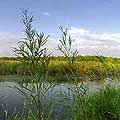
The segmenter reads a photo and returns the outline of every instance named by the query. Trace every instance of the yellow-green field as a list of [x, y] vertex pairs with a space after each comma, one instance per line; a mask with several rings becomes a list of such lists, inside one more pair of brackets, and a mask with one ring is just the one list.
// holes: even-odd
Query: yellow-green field
[[[104, 64], [100, 62], [96, 61], [76, 61], [74, 65], [72, 66], [72, 70], [79, 76], [83, 76], [87, 75], [91, 77], [98, 77], [102, 79], [104, 77], [109, 75], [110, 76], [119, 76], [120, 70], [120, 63], [110, 62], [109, 61]], [[1, 59], [0, 62], [0, 75], [15, 75], [13, 74], [21, 75], [30, 74], [30, 71], [29, 66], [25, 66], [18, 60], [6, 60]], [[69, 66], [69, 64], [64, 60], [51, 60], [48, 66], [48, 75], [55, 76], [64, 75], [70, 75], [71, 73]]]

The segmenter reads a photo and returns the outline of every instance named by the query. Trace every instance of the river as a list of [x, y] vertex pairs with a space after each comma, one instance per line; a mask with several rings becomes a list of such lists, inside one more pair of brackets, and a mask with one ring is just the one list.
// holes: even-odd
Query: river
[[[12, 118], [17, 112], [19, 116], [23, 114], [24, 102], [25, 97], [24, 96], [18, 89], [16, 89], [17, 87], [20, 88], [22, 87], [15, 81], [15, 77], [13, 76], [4, 76], [0, 78], [0, 117], [1, 115], [0, 120], [6, 120], [7, 118], [7, 116]], [[45, 96], [41, 103], [44, 107], [44, 104], [52, 99], [54, 99], [57, 104], [56, 105], [54, 108], [56, 113], [58, 117], [61, 116], [66, 116], [66, 119], [69, 119], [69, 111], [66, 106], [65, 108], [64, 105], [64, 97], [67, 96], [68, 93], [70, 89], [75, 87], [75, 84], [72, 82], [66, 82], [62, 83], [63, 82], [59, 83], [49, 89], [48, 92], [46, 92]], [[110, 81], [112, 80], [107, 78], [100, 82], [90, 82], [92, 81], [83, 82], [83, 85], [86, 90], [88, 95], [93, 94], [93, 93], [98, 91], [103, 87], [107, 85], [111, 85], [111, 84], [115, 86], [116, 87], [118, 87], [120, 84], [118, 80], [114, 80], [114, 82]], [[77, 85], [79, 86], [82, 84], [80, 83]], [[30, 86], [31, 86], [30, 82], [29, 85]], [[67, 113], [66, 114], [66, 115], [63, 114]], [[46, 85], [48, 84], [47, 82]]]

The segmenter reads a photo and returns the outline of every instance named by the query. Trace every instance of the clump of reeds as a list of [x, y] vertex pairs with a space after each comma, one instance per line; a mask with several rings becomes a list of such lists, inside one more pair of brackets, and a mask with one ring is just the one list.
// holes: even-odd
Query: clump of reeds
[[107, 87], [102, 89], [98, 92], [93, 94], [94, 95], [89, 96], [85, 96], [79, 97], [79, 96], [75, 94], [77, 96], [74, 96], [73, 102], [71, 108], [72, 119], [75, 120], [119, 120], [120, 118], [120, 90], [118, 89], [116, 89], [112, 87]]

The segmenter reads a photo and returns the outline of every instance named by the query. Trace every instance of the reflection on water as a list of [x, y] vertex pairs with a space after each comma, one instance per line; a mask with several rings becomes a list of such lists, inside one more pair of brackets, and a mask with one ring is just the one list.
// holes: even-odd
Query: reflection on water
[[5, 118], [5, 114], [12, 115], [14, 112], [14, 114], [20, 112], [18, 113], [22, 112], [23, 104], [23, 96], [16, 90], [15, 90], [14, 86], [18, 85], [17, 84], [13, 82], [0, 82], [0, 110], [1, 112], [0, 117], [4, 120]]
[[[13, 113], [18, 113], [19, 112], [19, 114], [22, 114], [23, 108], [24, 105], [23, 104], [24, 103], [24, 98], [23, 95], [15, 88], [15, 86], [20, 87], [17, 83], [14, 82], [12, 82], [12, 80], [11, 81], [2, 81], [2, 82], [0, 82], [0, 118], [1, 120], [5, 120], [5, 117], [6, 115], [5, 114], [11, 115], [12, 117]], [[64, 112], [66, 109], [60, 104], [59, 103], [63, 103], [63, 97], [61, 93], [67, 92], [66, 93], [69, 91], [70, 88], [74, 87], [74, 84], [73, 83], [60, 83], [60, 84], [58, 84], [49, 90], [49, 95], [52, 96], [55, 99], [56, 103], [58, 103], [55, 108], [58, 113], [61, 115], [62, 114], [66, 113]], [[89, 82], [85, 82], [84, 85], [87, 90], [88, 94], [91, 94], [97, 91], [104, 85], [108, 85], [108, 84], [114, 84], [116, 88], [116, 86], [119, 86], [120, 84], [116, 79], [115, 82], [111, 82], [111, 80], [107, 79], [105, 81], [101, 82], [91, 82], [89, 81]], [[50, 98], [49, 97], [46, 97], [46, 99], [45, 100], [43, 100], [43, 104], [44, 104], [44, 102], [46, 102], [47, 100], [50, 100]], [[46, 93], [46, 96], [48, 96], [48, 93]], [[81, 83], [79, 83], [79, 86]], [[49, 99], [47, 99], [47, 98], [49, 98]]]

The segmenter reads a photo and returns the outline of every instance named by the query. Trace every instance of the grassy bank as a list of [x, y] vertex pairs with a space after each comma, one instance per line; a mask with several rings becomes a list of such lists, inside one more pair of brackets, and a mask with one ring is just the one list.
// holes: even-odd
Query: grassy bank
[[[102, 63], [98, 61], [75, 61], [75, 63], [72, 67], [71, 69], [77, 74], [75, 75], [82, 76], [86, 76], [86, 75], [92, 78], [97, 77], [101, 78], [101, 79], [107, 76], [119, 76], [120, 72], [120, 63], [110, 62], [106, 62], [105, 66], [103, 63]], [[2, 60], [4, 59], [0, 60], [0, 75], [27, 75], [25, 74], [30, 75], [30, 70], [29, 66], [26, 66], [19, 61], [20, 60]], [[48, 70], [47, 74], [50, 76], [62, 76], [71, 75], [71, 71], [68, 63], [64, 60], [51, 60], [48, 66]]]
[[79, 97], [79, 96], [75, 94], [72, 106], [71, 105], [72, 113], [71, 111], [72, 117], [72, 119], [75, 120], [119, 120], [120, 118], [120, 89], [116, 89], [112, 87], [107, 87], [105, 88], [100, 91], [96, 93], [91, 96]]

